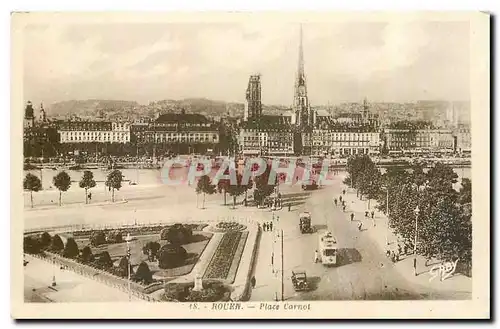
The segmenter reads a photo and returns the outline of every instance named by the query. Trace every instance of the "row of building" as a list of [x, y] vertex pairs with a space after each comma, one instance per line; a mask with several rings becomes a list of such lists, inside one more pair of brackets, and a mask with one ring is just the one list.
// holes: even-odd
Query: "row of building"
[[25, 145], [36, 145], [35, 139], [57, 138], [52, 144], [110, 143], [142, 145], [159, 145], [162, 149], [176, 153], [184, 153], [229, 152], [246, 156], [258, 155], [277, 156], [300, 155], [317, 155], [349, 156], [356, 154], [370, 154], [368, 155], [414, 152], [470, 152], [470, 131], [466, 128], [452, 130], [418, 129], [386, 129], [381, 127], [378, 115], [371, 112], [367, 99], [347, 113], [321, 115], [311, 107], [308, 96], [304, 62], [301, 29], [300, 36], [298, 68], [295, 83], [293, 106], [281, 115], [266, 115], [262, 113], [261, 86], [261, 75], [250, 75], [247, 89], [243, 120], [234, 123], [228, 122], [217, 122], [199, 114], [189, 114], [184, 112], [163, 114], [148, 122], [66, 121], [48, 122], [42, 105], [40, 111], [40, 121], [36, 124], [33, 106], [29, 101], [25, 111]]

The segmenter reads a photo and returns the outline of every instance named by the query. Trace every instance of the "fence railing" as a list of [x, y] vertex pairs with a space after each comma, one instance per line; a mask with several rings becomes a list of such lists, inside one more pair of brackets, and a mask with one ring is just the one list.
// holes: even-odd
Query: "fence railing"
[[[117, 289], [126, 293], [129, 293], [128, 286], [128, 280], [115, 276], [105, 271], [91, 267], [85, 264], [82, 264], [70, 259], [62, 258], [61, 256], [46, 252], [47, 256], [43, 256], [35, 254], [27, 254], [27, 255], [58, 266], [63, 266], [64, 269], [70, 270], [75, 273], [82, 276], [104, 284], [110, 287]], [[130, 292], [132, 296], [150, 302], [161, 301], [161, 300], [137, 290], [145, 288], [134, 282], [130, 282], [131, 288]]]

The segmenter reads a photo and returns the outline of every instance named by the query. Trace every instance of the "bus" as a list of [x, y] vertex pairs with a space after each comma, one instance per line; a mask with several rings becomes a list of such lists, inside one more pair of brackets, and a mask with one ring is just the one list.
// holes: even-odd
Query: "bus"
[[337, 265], [337, 251], [338, 253], [337, 240], [329, 230], [319, 236], [319, 258], [323, 265]]

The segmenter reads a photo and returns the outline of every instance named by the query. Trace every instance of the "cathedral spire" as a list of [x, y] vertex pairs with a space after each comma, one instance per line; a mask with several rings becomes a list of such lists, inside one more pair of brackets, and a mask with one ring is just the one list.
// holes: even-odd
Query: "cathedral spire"
[[300, 25], [300, 35], [299, 54], [298, 73], [299, 77], [305, 76], [304, 75], [304, 64], [303, 45], [303, 38], [302, 25]]

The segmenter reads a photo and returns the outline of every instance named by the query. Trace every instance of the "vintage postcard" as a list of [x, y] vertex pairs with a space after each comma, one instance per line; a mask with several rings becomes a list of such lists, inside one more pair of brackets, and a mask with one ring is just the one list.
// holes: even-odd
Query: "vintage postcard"
[[335, 13], [12, 13], [12, 47], [11, 296], [13, 318], [221, 318], [309, 318], [314, 319], [490, 318], [489, 93], [489, 14], [477, 12]]

